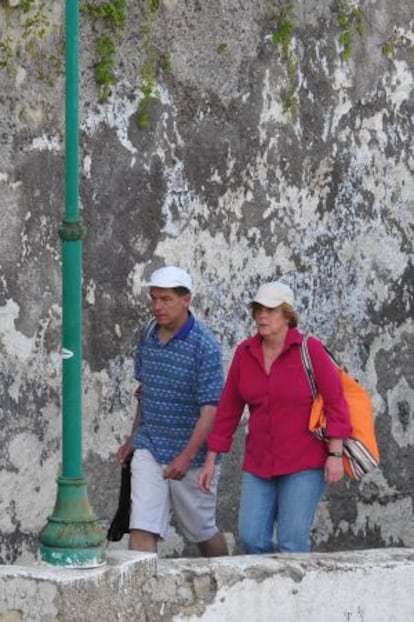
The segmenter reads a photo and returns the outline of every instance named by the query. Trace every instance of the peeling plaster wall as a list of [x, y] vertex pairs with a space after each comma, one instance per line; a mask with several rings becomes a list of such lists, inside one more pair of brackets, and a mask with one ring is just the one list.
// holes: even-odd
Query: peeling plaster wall
[[[414, 343], [413, 331], [414, 119], [414, 11], [412, 0], [351, 2], [362, 9], [364, 33], [353, 32], [350, 61], [342, 62], [338, 13], [335, 2], [300, 0], [293, 2], [294, 28], [290, 49], [296, 61], [296, 106], [285, 110], [289, 82], [287, 63], [271, 40], [282, 2], [226, 0], [163, 0], [155, 18], [151, 38], [154, 49], [170, 58], [171, 70], [156, 69], [160, 102], [154, 105], [150, 129], [139, 129], [135, 116], [140, 97], [140, 70], [145, 63], [143, 32], [143, 2], [130, 2], [128, 18], [117, 48], [116, 86], [107, 104], [99, 104], [94, 75], [94, 42], [101, 26], [83, 14], [81, 45], [81, 212], [89, 231], [84, 243], [84, 457], [91, 501], [97, 514], [108, 521], [116, 507], [119, 475], [113, 454], [130, 426], [133, 412], [132, 354], [138, 325], [146, 319], [147, 299], [141, 283], [155, 267], [174, 262], [192, 271], [197, 293], [193, 306], [220, 338], [227, 363], [237, 342], [253, 331], [246, 303], [262, 279], [282, 278], [295, 289], [303, 329], [321, 336], [373, 394], [383, 467], [360, 485], [348, 481], [331, 490], [318, 515], [314, 536], [316, 550], [413, 545]], [[35, 54], [24, 50], [22, 14], [5, 0], [0, 2], [0, 39], [14, 52], [6, 64], [0, 55], [0, 422], [0, 563], [27, 562], [37, 550], [37, 536], [53, 508], [60, 457], [60, 399], [61, 250], [57, 232], [63, 213], [63, 64], [52, 61], [62, 41], [63, 4], [46, 0], [47, 26], [43, 39], [34, 42]], [[219, 519], [226, 533], [235, 532], [240, 455], [244, 436], [241, 430], [235, 442], [236, 451], [224, 464]], [[383, 43], [391, 43], [391, 55], [382, 54]], [[178, 538], [176, 553], [184, 550]]]

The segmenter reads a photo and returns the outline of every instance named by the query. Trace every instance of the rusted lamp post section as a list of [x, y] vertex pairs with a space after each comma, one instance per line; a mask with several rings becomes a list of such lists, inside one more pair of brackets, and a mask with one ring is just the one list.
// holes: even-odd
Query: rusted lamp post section
[[42, 560], [57, 566], [94, 566], [103, 563], [105, 535], [89, 504], [82, 463], [82, 296], [81, 288], [82, 268], [82, 241], [84, 230], [79, 214], [79, 12], [79, 0], [66, 0], [66, 84], [65, 107], [65, 214], [59, 233], [62, 243], [62, 399], [62, 469], [57, 481], [57, 497], [54, 510], [40, 534], [40, 552]]

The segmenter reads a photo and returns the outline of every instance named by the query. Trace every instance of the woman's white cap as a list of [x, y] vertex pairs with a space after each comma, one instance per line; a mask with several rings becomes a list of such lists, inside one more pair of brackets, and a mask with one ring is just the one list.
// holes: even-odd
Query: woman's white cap
[[293, 307], [294, 305], [294, 294], [289, 286], [277, 281], [263, 284], [262, 283], [252, 301], [260, 304], [268, 308], [273, 308], [277, 307], [283, 303], [286, 303]]

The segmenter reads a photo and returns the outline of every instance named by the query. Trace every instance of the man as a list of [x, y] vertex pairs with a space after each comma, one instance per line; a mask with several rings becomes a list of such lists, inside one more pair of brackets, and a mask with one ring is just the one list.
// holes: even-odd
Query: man
[[155, 271], [147, 284], [150, 288], [151, 306], [155, 321], [147, 325], [139, 338], [135, 360], [135, 377], [140, 384], [136, 394], [138, 402], [131, 435], [118, 451], [119, 460], [123, 463], [133, 450], [131, 466], [131, 491], [130, 550], [157, 552], [158, 539], [166, 536], [169, 520], [170, 510], [173, 510], [178, 525], [187, 539], [198, 544], [201, 555], [209, 557], [228, 554], [225, 538], [217, 529], [215, 516], [218, 473], [208, 496], [198, 489], [198, 476], [206, 454], [206, 439], [212, 427], [223, 384], [223, 372], [220, 349], [211, 332], [193, 316], [189, 309], [192, 296], [192, 280], [188, 273], [176, 266], [167, 266]]

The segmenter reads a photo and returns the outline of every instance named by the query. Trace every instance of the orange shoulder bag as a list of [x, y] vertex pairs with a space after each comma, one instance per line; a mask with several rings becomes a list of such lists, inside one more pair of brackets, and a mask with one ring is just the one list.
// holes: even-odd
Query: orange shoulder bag
[[[345, 473], [351, 478], [359, 480], [372, 471], [379, 465], [379, 451], [376, 438], [373, 409], [371, 399], [366, 390], [343, 369], [338, 364], [330, 352], [325, 348], [332, 361], [336, 367], [341, 381], [345, 399], [348, 405], [352, 430], [350, 437], [344, 440], [343, 445], [344, 454], [343, 461]], [[326, 441], [326, 417], [322, 395], [318, 392], [311, 359], [308, 348], [308, 337], [305, 335], [301, 347], [301, 357], [307, 375], [314, 399], [309, 420], [309, 429], [318, 439]]]

